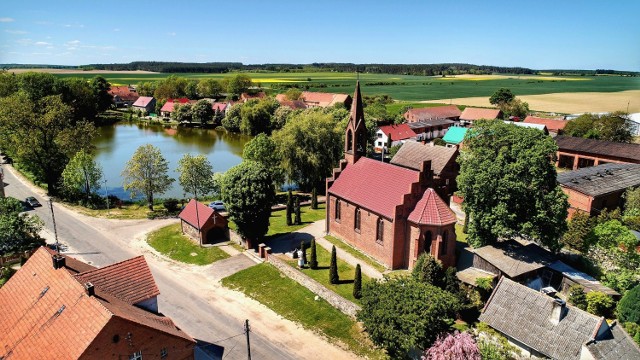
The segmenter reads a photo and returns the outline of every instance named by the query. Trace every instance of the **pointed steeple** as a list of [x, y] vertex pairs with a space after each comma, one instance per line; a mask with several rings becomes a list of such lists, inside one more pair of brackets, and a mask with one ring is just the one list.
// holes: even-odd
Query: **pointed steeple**
[[364, 116], [362, 99], [359, 80], [358, 80], [356, 84], [356, 88], [355, 89], [351, 107], [350, 116], [350, 121], [353, 121], [356, 128], [360, 121], [364, 121]]
[[367, 131], [365, 123], [362, 98], [360, 90], [360, 85], [358, 79], [352, 101], [349, 122], [348, 121], [345, 137], [345, 158], [349, 164], [355, 163], [359, 158], [366, 155], [367, 141]]

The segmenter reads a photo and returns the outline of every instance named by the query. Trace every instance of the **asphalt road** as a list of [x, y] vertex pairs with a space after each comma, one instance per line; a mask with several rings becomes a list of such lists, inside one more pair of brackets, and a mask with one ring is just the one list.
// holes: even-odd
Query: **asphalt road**
[[[197, 292], [185, 285], [178, 276], [168, 276], [166, 271], [161, 271], [154, 265], [150, 263], [151, 269], [161, 293], [159, 297], [159, 311], [172, 318], [176, 324], [196, 339], [224, 347], [224, 359], [247, 359], [245, 336], [236, 336], [243, 332], [243, 324], [227, 314], [235, 309], [215, 307], [200, 297]], [[54, 202], [54, 211], [58, 237], [61, 243], [70, 246], [74, 251], [68, 255], [77, 255], [93, 265], [99, 267], [140, 255], [127, 248], [123, 243], [103, 235], [101, 231], [73, 217], [68, 210], [59, 208]], [[33, 192], [13, 176], [11, 172], [5, 169], [5, 194], [22, 200], [29, 196], [34, 196], [43, 206], [28, 211], [36, 214], [45, 222], [45, 227], [53, 234], [53, 223], [48, 203], [45, 198]], [[274, 345], [258, 333], [251, 332], [251, 354], [253, 359], [296, 359], [284, 347]]]

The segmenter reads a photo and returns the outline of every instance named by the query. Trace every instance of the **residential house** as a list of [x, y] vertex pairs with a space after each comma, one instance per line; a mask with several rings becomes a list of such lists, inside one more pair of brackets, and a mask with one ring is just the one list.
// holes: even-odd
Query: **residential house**
[[627, 163], [640, 164], [640, 144], [624, 143], [565, 136], [556, 136], [555, 140], [558, 147], [556, 166], [561, 168], [576, 169], [607, 163]]
[[157, 299], [159, 291], [143, 255], [101, 268], [97, 268], [68, 256], [60, 255], [42, 246], [29, 259], [9, 280], [0, 290], [0, 334], [0, 359], [39, 359], [44, 358], [77, 359], [141, 359], [144, 353], [144, 358], [169, 359], [193, 359], [196, 341], [175, 325], [171, 319], [158, 312]]
[[350, 95], [346, 94], [317, 92], [303, 91], [300, 97], [307, 107], [331, 107], [340, 104], [344, 106], [348, 109], [352, 104], [352, 99]]
[[161, 115], [162, 116], [166, 118], [170, 117], [171, 113], [174, 111], [177, 106], [179, 106], [187, 104], [193, 104], [197, 102], [196, 100], [190, 100], [187, 98], [181, 98], [175, 99], [169, 98], [162, 107], [160, 111]]
[[447, 132], [442, 139], [449, 146], [459, 148], [462, 144], [466, 135], [468, 128], [461, 127], [457, 126], [454, 126], [449, 128]]
[[640, 113], [630, 113], [629, 116], [630, 126], [632, 130], [632, 134], [635, 136], [640, 136]]
[[596, 316], [568, 304], [563, 300], [540, 292], [503, 277], [498, 283], [486, 304], [479, 319], [503, 335], [521, 351], [521, 356], [567, 360], [605, 360], [640, 359], [640, 349], [630, 336], [614, 321], [610, 326], [605, 318]]
[[309, 106], [305, 103], [303, 99], [293, 100], [289, 100], [286, 94], [277, 94], [276, 97], [276, 101], [278, 101], [281, 106], [285, 106], [295, 110], [298, 109], [305, 109]]
[[624, 164], [611, 163], [596, 166], [558, 173], [557, 178], [560, 185], [563, 191], [568, 197], [568, 201], [570, 206], [568, 215], [569, 219], [577, 212], [580, 211], [593, 215], [597, 215], [604, 209], [614, 210], [622, 205], [622, 196], [627, 189], [640, 186], [640, 164]]
[[139, 96], [135, 88], [128, 86], [111, 86], [108, 92], [113, 98], [113, 102], [116, 107], [127, 107], [132, 106], [135, 101], [139, 98]]
[[418, 136], [418, 141], [426, 141], [445, 136], [449, 128], [455, 124], [455, 121], [448, 119], [433, 119], [431, 120], [427, 120], [412, 122], [408, 123], [408, 125]]
[[138, 110], [142, 112], [144, 114], [150, 114], [155, 112], [156, 101], [157, 100], [153, 97], [140, 96], [133, 104], [132, 107], [134, 110]]
[[547, 129], [545, 125], [541, 124], [527, 123], [511, 121], [505, 120], [504, 123], [509, 124], [516, 126], [528, 128], [533, 128], [539, 130], [543, 132], [547, 135], [549, 135], [549, 131]]
[[455, 266], [455, 214], [431, 187], [433, 183], [433, 176], [430, 162], [426, 160], [418, 171], [371, 159], [365, 157], [367, 136], [359, 81], [355, 91], [350, 116], [345, 134], [345, 158], [326, 183], [327, 204], [326, 211], [326, 232], [339, 238], [392, 269], [405, 268], [412, 268], [421, 253], [426, 252], [443, 262], [445, 266]]
[[430, 120], [441, 119], [447, 119], [451, 120], [458, 121], [461, 115], [461, 112], [456, 105], [448, 105], [446, 106], [441, 106], [421, 108], [410, 109], [403, 114], [403, 115], [407, 122], [411, 123], [414, 122]]
[[390, 147], [403, 144], [408, 140], [416, 140], [417, 134], [406, 124], [400, 124], [398, 125], [391, 125], [381, 126], [376, 132], [376, 139], [374, 145], [374, 149], [376, 152], [380, 152], [384, 149], [388, 149]]
[[226, 114], [226, 113], [229, 107], [230, 108], [229, 104], [226, 102], [216, 102], [212, 104], [212, 108], [214, 112], [214, 113], [227, 115]]
[[447, 202], [449, 202], [452, 195], [457, 190], [456, 179], [459, 173], [459, 165], [456, 161], [459, 154], [458, 148], [452, 147], [439, 146], [432, 143], [426, 145], [418, 142], [407, 142], [402, 146], [391, 160], [391, 164], [419, 171], [425, 162], [430, 162], [433, 175], [433, 187], [441, 198]]
[[179, 215], [181, 222], [182, 233], [185, 234], [200, 244], [210, 244], [229, 240], [229, 235], [228, 220], [215, 210], [193, 199], [192, 198]]
[[256, 99], [260, 100], [265, 98], [268, 96], [263, 92], [259, 92], [255, 93], [241, 93], [239, 101], [244, 103], [252, 99]]
[[543, 118], [531, 116], [527, 116], [523, 122], [523, 123], [543, 125], [547, 128], [548, 132], [553, 136], [562, 135], [564, 128], [568, 122], [568, 121], [561, 119], [555, 119]]
[[498, 119], [502, 116], [502, 112], [498, 109], [488, 109], [482, 108], [466, 107], [462, 112], [460, 116], [460, 120], [461, 124], [471, 124], [475, 121], [482, 119], [489, 120], [493, 120]]

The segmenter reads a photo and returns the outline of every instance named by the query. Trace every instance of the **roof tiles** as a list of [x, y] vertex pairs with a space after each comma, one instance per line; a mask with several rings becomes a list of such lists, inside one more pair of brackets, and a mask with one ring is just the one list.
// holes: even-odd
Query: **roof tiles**
[[409, 216], [407, 220], [420, 225], [430, 225], [439, 226], [452, 224], [457, 222], [456, 216], [447, 205], [437, 194], [432, 188], [428, 188], [424, 193]]
[[557, 133], [563, 130], [566, 125], [568, 121], [560, 119], [554, 119], [542, 118], [531, 116], [527, 116], [523, 122], [524, 123], [538, 124], [546, 126], [548, 131]]
[[412, 122], [417, 121], [423, 121], [432, 119], [453, 118], [460, 118], [461, 112], [456, 105], [449, 105], [447, 106], [440, 106], [423, 108], [411, 109], [407, 111], [404, 115], [406, 119]]
[[460, 120], [470, 121], [474, 121], [482, 119], [492, 120], [498, 118], [501, 112], [499, 109], [488, 109], [480, 108], [466, 107], [462, 112], [460, 116]]
[[379, 129], [393, 141], [405, 140], [416, 137], [417, 135], [409, 126], [408, 124], [404, 123], [405, 124], [392, 125], [380, 126]]
[[433, 145], [426, 145], [416, 142], [406, 142], [398, 151], [391, 161], [392, 164], [398, 165], [420, 171], [423, 162], [431, 160], [431, 168], [435, 175], [440, 175], [448, 164], [456, 159], [459, 151], [455, 148]]
[[640, 163], [640, 144], [632, 144], [607, 141], [566, 136], [556, 136], [555, 140], [558, 146], [558, 151], [563, 152], [575, 152], [587, 154], [599, 155], [609, 157], [624, 159], [633, 163]]
[[629, 164], [609, 163], [606, 164], [559, 173], [557, 176], [558, 183], [563, 187], [575, 190], [586, 195], [595, 197], [627, 189], [633, 187], [640, 186], [640, 164]]

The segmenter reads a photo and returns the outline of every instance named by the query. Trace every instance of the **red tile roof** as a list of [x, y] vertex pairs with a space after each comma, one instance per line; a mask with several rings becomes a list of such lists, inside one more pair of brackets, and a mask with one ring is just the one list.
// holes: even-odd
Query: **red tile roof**
[[153, 97], [141, 96], [133, 103], [132, 107], [133, 106], [140, 107], [145, 107], [154, 99]]
[[457, 106], [453, 105], [449, 105], [447, 106], [442, 106], [423, 108], [411, 109], [407, 111], [404, 115], [405, 118], [410, 121], [419, 121], [442, 118], [456, 118], [460, 117], [461, 113]]
[[448, 206], [437, 194], [432, 188], [428, 188], [416, 205], [413, 211], [409, 214], [408, 220], [414, 223], [422, 225], [430, 225], [439, 226], [451, 224], [457, 221], [455, 214], [453, 212]]
[[114, 295], [129, 304], [135, 304], [154, 297], [160, 294], [149, 267], [146, 262], [144, 256], [140, 256], [130, 259], [94, 270], [78, 274], [79, 281], [83, 283], [90, 282], [95, 286]]
[[214, 111], [225, 111], [228, 105], [226, 102], [215, 102], [217, 103], [213, 103], [212, 107]]
[[[74, 276], [72, 270], [66, 268], [54, 269], [50, 252], [45, 248], [39, 248], [25, 264], [0, 290], [0, 308], [2, 312], [0, 320], [0, 358], [7, 357], [18, 359], [42, 359], [45, 349], [47, 354], [55, 354], [58, 359], [75, 359], [80, 357], [102, 331], [117, 318], [126, 319], [134, 323], [177, 337], [185, 341], [193, 343], [193, 339], [176, 327], [170, 319], [141, 309], [124, 302], [108, 292], [97, 286], [95, 296], [89, 296], [86, 292], [80, 276]], [[130, 327], [121, 332], [133, 331]], [[73, 260], [67, 256], [66, 261]]]
[[206, 225], [209, 221], [213, 221], [215, 225], [215, 222], [222, 221], [226, 222], [226, 219], [215, 210], [197, 201], [197, 213], [196, 210], [196, 201], [192, 198], [187, 205], [179, 215], [179, 218], [185, 221], [195, 227], [200, 229]]
[[404, 203], [404, 195], [411, 192], [412, 184], [419, 182], [419, 172], [367, 158], [360, 158], [356, 163], [348, 165], [334, 182], [327, 192], [388, 218], [393, 218], [396, 206]]
[[240, 96], [240, 101], [241, 99], [244, 103], [245, 102], [251, 99], [261, 99], [266, 98], [266, 94], [263, 92], [259, 92], [255, 94], [243, 93]]
[[335, 105], [337, 103], [345, 104], [349, 98], [349, 94], [339, 94], [319, 92], [314, 92], [304, 91], [301, 96], [301, 100], [302, 100], [308, 105], [313, 105], [323, 107], [327, 107]]
[[109, 91], [107, 92], [113, 96], [118, 96], [124, 101], [129, 101], [133, 102], [137, 100], [139, 97], [138, 93], [134, 90], [133, 90], [128, 86], [111, 86]]
[[488, 119], [490, 120], [498, 118], [501, 112], [499, 109], [488, 109], [468, 107], [461, 112], [460, 118], [462, 120], [473, 121], [481, 119]]
[[381, 126], [379, 129], [393, 141], [403, 140], [412, 138], [418, 135], [410, 128], [408, 124], [404, 123], [404, 124], [395, 125], [391, 125]]
[[548, 131], [557, 133], [565, 128], [564, 127], [569, 122], [561, 119], [554, 119], [542, 118], [531, 116], [527, 116], [523, 122], [524, 123], [538, 124], [543, 125], [547, 127]]

